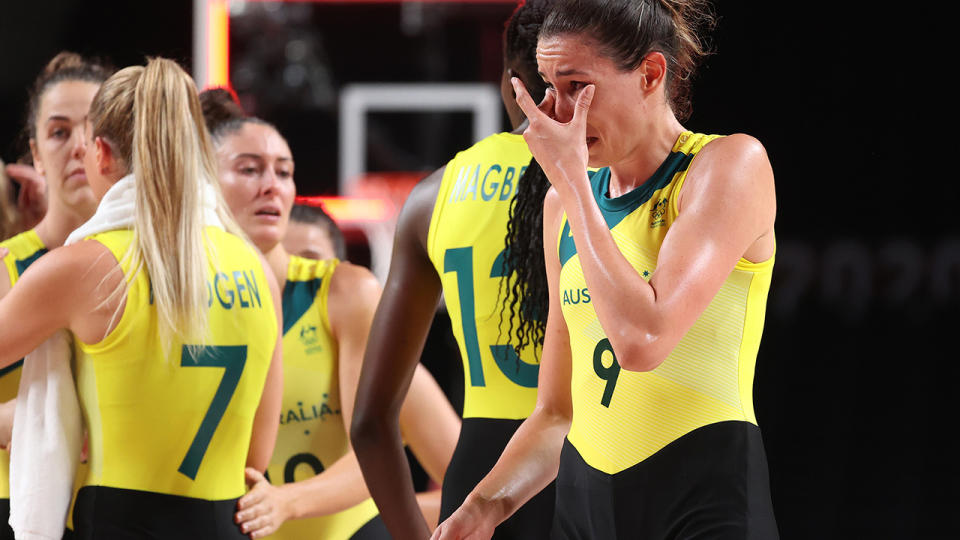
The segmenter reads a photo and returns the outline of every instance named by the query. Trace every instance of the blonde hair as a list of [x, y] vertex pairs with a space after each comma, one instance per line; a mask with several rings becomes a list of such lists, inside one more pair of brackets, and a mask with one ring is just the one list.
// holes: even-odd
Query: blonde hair
[[4, 162], [0, 159], [0, 241], [4, 240], [12, 236], [18, 232], [19, 217], [17, 209], [12, 199], [12, 191], [10, 181], [6, 175]]
[[174, 338], [193, 344], [205, 344], [208, 331], [208, 271], [213, 265], [205, 246], [203, 192], [211, 186], [216, 194], [216, 211], [227, 232], [245, 238], [229, 212], [220, 193], [212, 144], [203, 117], [194, 82], [174, 61], [153, 57], [146, 65], [124, 68], [106, 81], [93, 99], [89, 115], [93, 133], [108, 143], [122, 165], [136, 177], [135, 240], [124, 258], [130, 261], [126, 282], [145, 267], [158, 313], [160, 337], [165, 346]]

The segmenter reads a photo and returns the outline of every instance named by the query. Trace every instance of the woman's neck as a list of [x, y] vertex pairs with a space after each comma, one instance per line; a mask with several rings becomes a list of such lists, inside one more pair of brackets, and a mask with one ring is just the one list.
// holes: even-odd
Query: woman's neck
[[282, 291], [285, 283], [290, 259], [290, 255], [285, 250], [282, 243], [279, 242], [264, 253], [266, 259], [277, 280], [279, 289]]
[[651, 124], [634, 149], [623, 161], [610, 165], [611, 177], [609, 187], [609, 196], [613, 198], [618, 197], [632, 190], [646, 182], [656, 171], [670, 153], [680, 135], [685, 129], [675, 117], [668, 107], [660, 120]]
[[45, 246], [50, 249], [62, 246], [71, 233], [92, 217], [92, 211], [89, 216], [84, 212], [69, 207], [60, 203], [55, 199], [51, 199], [49, 208], [43, 219], [37, 225], [34, 230]]

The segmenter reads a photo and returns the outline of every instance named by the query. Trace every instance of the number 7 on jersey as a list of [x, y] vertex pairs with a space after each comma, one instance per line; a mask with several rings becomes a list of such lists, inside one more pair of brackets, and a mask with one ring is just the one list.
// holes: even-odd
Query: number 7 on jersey
[[211, 440], [228, 406], [241, 378], [247, 355], [247, 346], [195, 346], [194, 353], [190, 351], [191, 346], [184, 345], [182, 349], [181, 367], [216, 367], [225, 369], [223, 376], [197, 432], [180, 466], [178, 471], [191, 479], [195, 480], [198, 470]]

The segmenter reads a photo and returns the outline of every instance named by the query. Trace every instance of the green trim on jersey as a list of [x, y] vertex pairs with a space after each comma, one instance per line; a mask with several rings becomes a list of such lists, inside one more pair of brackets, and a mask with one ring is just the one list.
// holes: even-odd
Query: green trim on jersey
[[48, 249], [42, 248], [30, 256], [24, 259], [17, 260], [15, 263], [18, 272], [21, 276], [25, 271], [26, 269], [42, 256], [48, 252]]
[[[589, 175], [594, 197], [610, 231], [630, 214], [649, 200], [655, 192], [670, 184], [676, 174], [685, 171], [694, 157], [694, 153], [689, 154], [678, 151], [670, 153], [650, 178], [640, 186], [621, 196], [614, 198], [608, 196], [610, 177], [610, 169], [605, 167]], [[562, 267], [577, 251], [571, 231], [569, 221], [565, 220], [557, 253]]]
[[487, 137], [470, 148], [458, 153], [445, 167], [431, 217], [427, 241], [427, 252], [442, 286], [454, 336], [457, 341], [464, 372], [464, 418], [519, 419], [528, 417], [536, 405], [536, 384], [539, 371], [539, 347], [526, 347], [518, 357], [510, 336], [505, 334], [504, 294], [502, 288], [510, 269], [504, 266], [504, 243], [511, 204], [522, 176], [532, 157], [522, 135], [509, 133], [499, 133]]
[[321, 289], [323, 278], [317, 278], [306, 281], [287, 281], [282, 292], [283, 330], [284, 336], [290, 330], [313, 305], [316, 297]]
[[610, 168], [604, 168], [598, 171], [591, 179], [594, 196], [609, 228], [612, 229], [631, 213], [649, 200], [655, 192], [667, 186], [674, 178], [677, 173], [685, 171], [694, 157], [693, 153], [687, 154], [679, 151], [675, 151], [670, 153], [650, 178], [640, 186], [621, 196], [614, 198], [608, 196], [610, 177]]
[[[46, 246], [33, 229], [32, 229], [0, 242], [0, 247], [7, 248], [8, 254], [0, 260], [0, 268], [4, 268], [8, 276], [8, 282], [12, 288], [18, 281], [25, 270], [41, 256], [48, 251]], [[0, 370], [0, 401], [4, 402], [15, 398], [18, 390], [23, 362], [23, 358]], [[8, 474], [9, 470], [9, 452], [0, 452], [0, 499], [9, 499], [9, 491]]]

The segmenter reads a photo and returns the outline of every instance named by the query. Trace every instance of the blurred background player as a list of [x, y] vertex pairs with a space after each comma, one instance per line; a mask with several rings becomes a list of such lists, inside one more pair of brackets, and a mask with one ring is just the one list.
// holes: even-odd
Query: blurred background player
[[[246, 117], [225, 90], [204, 91], [202, 98], [216, 146], [221, 184], [227, 201], [241, 227], [264, 254], [283, 284], [284, 398], [277, 444], [267, 475], [248, 470], [251, 491], [239, 502], [237, 520], [252, 537], [354, 539], [389, 538], [367, 489], [347, 437], [359, 373], [373, 313], [380, 294], [380, 286], [368, 269], [335, 259], [311, 260], [290, 254], [281, 242], [288, 230], [295, 193], [293, 157], [287, 143], [273, 126], [257, 118]], [[405, 441], [434, 480], [441, 483], [459, 432], [459, 420], [436, 383], [424, 368], [418, 369], [414, 381], [415, 390], [402, 408]], [[438, 519], [438, 493], [420, 496], [431, 521]]]
[[345, 261], [346, 255], [346, 245], [343, 233], [331, 217], [320, 207], [299, 204], [295, 204], [290, 215], [290, 220], [283, 240], [283, 244], [288, 253], [294, 254], [309, 259], [327, 259], [336, 258]]
[[17, 218], [17, 225], [15, 230], [0, 237], [0, 240], [4, 240], [18, 233], [35, 227], [45, 216], [47, 209], [47, 194], [46, 179], [31, 165], [33, 157], [27, 153], [19, 163], [12, 163], [0, 168], [4, 170], [8, 181], [17, 184], [19, 192], [16, 198], [16, 206], [11, 214]]
[[[551, 2], [530, 0], [519, 6], [505, 26], [501, 92], [514, 132], [493, 134], [457, 156], [414, 188], [399, 217], [390, 272], [371, 335], [359, 388], [353, 438], [366, 480], [395, 539], [426, 539], [431, 531], [416, 515], [412, 485], [401, 446], [396, 413], [418, 360], [442, 290], [463, 360], [465, 378], [464, 421], [456, 451], [444, 481], [441, 519], [451, 514], [495, 463], [518, 425], [533, 411], [537, 393], [538, 347], [534, 343], [518, 352], [499, 319], [503, 304], [502, 278], [510, 274], [503, 262], [503, 248], [510, 203], [531, 156], [521, 135], [525, 117], [516, 104], [509, 81], [513, 75], [522, 78], [540, 96], [544, 89], [537, 72], [534, 54], [537, 33]], [[548, 488], [497, 530], [498, 538], [547, 538], [552, 517], [553, 493]]]
[[[19, 213], [13, 198], [13, 188], [5, 172], [5, 164], [0, 159], [0, 241], [5, 240], [20, 232], [20, 218]], [[0, 254], [1, 257], [6, 254]]]
[[[31, 208], [48, 207], [36, 227], [0, 242], [0, 254], [4, 263], [0, 267], [0, 299], [5, 296], [31, 264], [50, 249], [63, 245], [70, 233], [93, 215], [97, 202], [84, 170], [84, 122], [94, 96], [111, 73], [106, 67], [70, 52], [62, 52], [51, 59], [36, 79], [30, 91], [25, 130], [27, 134], [34, 167], [12, 164], [5, 167], [12, 177], [22, 177], [22, 194], [31, 193], [25, 206]], [[0, 401], [6, 402], [0, 408], [0, 445], [7, 446], [11, 431], [21, 365], [19, 361], [0, 370]], [[9, 487], [8, 483], [9, 451], [0, 451], [0, 538], [13, 538], [8, 525], [9, 505]], [[2, 219], [11, 227], [19, 227], [36, 212], [16, 212], [18, 218], [11, 220], [5, 215]], [[46, 195], [47, 205], [38, 205], [36, 200], [38, 195]], [[47, 194], [36, 192], [45, 177]], [[30, 174], [43, 176], [35, 181], [29, 180]], [[4, 204], [11, 202], [4, 196]]]

